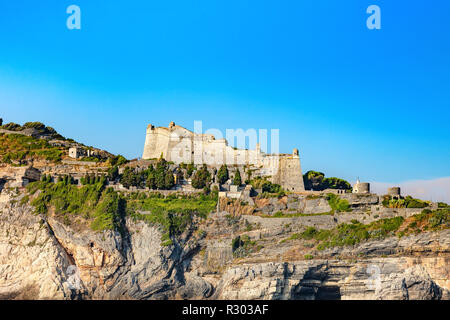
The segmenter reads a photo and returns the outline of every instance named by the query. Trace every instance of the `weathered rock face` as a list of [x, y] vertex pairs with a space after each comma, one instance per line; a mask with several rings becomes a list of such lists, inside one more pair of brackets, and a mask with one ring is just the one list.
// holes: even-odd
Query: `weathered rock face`
[[[210, 294], [210, 289], [206, 290], [195, 277], [191, 280], [184, 278], [184, 263], [188, 263], [190, 253], [196, 246], [182, 238], [177, 244], [169, 247], [161, 247], [161, 235], [158, 229], [144, 223], [127, 221], [128, 232], [123, 236], [117, 232], [107, 231], [98, 234], [87, 229], [83, 231], [75, 230], [52, 217], [44, 218], [31, 214], [32, 208], [11, 199], [11, 195], [3, 192], [0, 199], [0, 298], [61, 299], [88, 298], [119, 299], [173, 298], [178, 293], [175, 289], [182, 285], [188, 285], [186, 296], [203, 298], [202, 294]], [[81, 280], [78, 284], [72, 282], [74, 270]]]
[[65, 271], [70, 264], [68, 256], [49, 233], [43, 220], [37, 216], [30, 215], [29, 209], [20, 207], [10, 202], [10, 198], [3, 192], [0, 197], [0, 298], [5, 299], [21, 298], [26, 299], [40, 298], [45, 299], [59, 299], [70, 298], [71, 292], [64, 283], [66, 276]]
[[217, 290], [214, 297], [221, 299], [300, 299], [304, 300], [321, 299], [375, 299], [380, 300], [405, 299], [431, 300], [444, 298], [448, 299], [448, 291], [440, 287], [434, 282], [425, 268], [421, 265], [417, 265], [404, 269], [411, 261], [407, 259], [372, 259], [351, 263], [341, 261], [317, 260], [292, 263], [265, 263], [253, 265], [245, 265], [233, 267], [226, 271], [217, 285]]
[[[167, 247], [161, 246], [161, 234], [158, 228], [139, 221], [127, 220], [124, 234], [108, 231], [97, 233], [87, 229], [63, 224], [54, 216], [43, 217], [32, 214], [32, 208], [20, 201], [22, 195], [15, 197], [11, 190], [3, 190], [0, 194], [0, 299], [7, 299], [450, 299], [449, 266], [450, 230], [420, 234], [399, 239], [395, 238], [362, 243], [358, 246], [327, 249], [317, 254], [313, 260], [305, 260], [295, 244], [280, 242], [295, 225], [296, 221], [302, 225], [321, 223], [320, 216], [276, 219], [251, 216], [231, 216], [225, 213], [216, 213], [200, 226], [208, 237], [197, 236], [193, 229], [185, 232], [175, 244]], [[253, 239], [266, 239], [262, 250], [244, 259], [234, 258], [230, 241], [244, 230]], [[330, 224], [335, 223], [332, 216], [325, 216]], [[78, 273], [80, 282], [73, 281]]]

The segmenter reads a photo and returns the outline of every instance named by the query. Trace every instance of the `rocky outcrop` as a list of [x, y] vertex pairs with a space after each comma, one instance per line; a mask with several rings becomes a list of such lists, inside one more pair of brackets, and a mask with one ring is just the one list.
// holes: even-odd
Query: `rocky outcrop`
[[300, 299], [304, 300], [321, 299], [373, 299], [382, 300], [403, 299], [432, 300], [444, 298], [448, 299], [448, 290], [441, 288], [431, 277], [426, 269], [421, 265], [415, 265], [405, 269], [411, 262], [409, 259], [395, 259], [375, 259], [359, 261], [355, 263], [333, 260], [319, 260], [290, 263], [269, 263], [235, 266], [226, 271], [217, 285], [217, 290], [214, 297], [221, 299]]
[[[208, 236], [200, 235], [193, 227], [187, 230], [169, 246], [162, 246], [160, 229], [140, 221], [127, 219], [122, 233], [110, 231], [95, 232], [81, 225], [66, 225], [54, 215], [40, 216], [33, 214], [33, 209], [22, 200], [23, 193], [4, 189], [0, 194], [0, 299], [7, 299], [449, 299], [449, 268], [450, 230], [360, 243], [356, 246], [332, 248], [315, 253], [312, 260], [305, 259], [300, 246], [294, 242], [281, 242], [294, 228], [319, 223], [316, 219], [326, 217], [329, 224], [335, 223], [332, 216], [321, 216], [278, 219], [215, 213], [199, 226]], [[245, 258], [234, 258], [230, 241], [238, 234], [246, 234], [252, 239], [260, 239], [262, 247]]]
[[183, 295], [187, 297], [202, 297], [211, 293], [211, 288], [207, 289], [196, 277], [184, 278], [184, 271], [196, 246], [190, 240], [191, 234], [187, 231], [174, 246], [161, 247], [161, 234], [158, 229], [141, 222], [127, 220], [125, 233], [107, 231], [96, 233], [88, 229], [80, 230], [65, 225], [53, 217], [43, 217], [32, 214], [32, 207], [20, 204], [21, 197], [15, 198], [10, 194], [3, 192], [0, 199], [0, 298], [61, 299], [91, 298], [114, 299], [159, 299], [174, 298], [177, 294], [177, 287], [188, 286]]

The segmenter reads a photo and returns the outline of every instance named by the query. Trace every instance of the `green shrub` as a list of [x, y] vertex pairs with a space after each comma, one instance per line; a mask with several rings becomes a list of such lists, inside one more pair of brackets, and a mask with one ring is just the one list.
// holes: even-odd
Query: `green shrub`
[[324, 178], [324, 173], [311, 170], [310, 170], [303, 175], [305, 190], [315, 190], [320, 191], [324, 189], [322, 189], [322, 185]]
[[253, 252], [257, 252], [263, 248], [263, 246], [258, 246], [255, 241], [251, 240], [248, 235], [241, 235], [243, 236], [238, 236], [233, 239], [231, 244], [232, 248], [233, 256], [238, 257], [243, 257]]
[[396, 218], [383, 219], [373, 222], [367, 225], [362, 224], [356, 220], [352, 220], [350, 224], [339, 224], [336, 228], [329, 230], [317, 230], [311, 227], [304, 231], [301, 236], [304, 240], [314, 239], [319, 242], [316, 248], [320, 250], [336, 246], [341, 246], [354, 245], [373, 238], [380, 239], [392, 235], [397, 231], [404, 221], [404, 217], [394, 217]]
[[46, 176], [42, 181], [30, 183], [27, 187], [29, 194], [35, 194], [37, 190], [42, 190], [39, 194], [31, 203], [35, 208], [36, 213], [42, 214], [46, 214], [50, 207], [54, 208], [56, 214], [66, 220], [71, 216], [79, 215], [86, 219], [92, 219], [90, 227], [94, 230], [116, 230], [121, 231], [122, 221], [125, 204], [123, 199], [111, 188], [105, 189], [105, 179], [101, 177], [94, 178], [93, 183], [87, 184], [80, 188], [72, 184], [73, 180], [67, 176], [64, 176], [55, 183], [49, 182]]
[[407, 196], [403, 199], [395, 199], [388, 195], [384, 195], [382, 203], [384, 207], [395, 208], [424, 208], [429, 206], [428, 202], [417, 199], [412, 198], [411, 196]]
[[338, 212], [347, 212], [351, 211], [350, 205], [348, 201], [345, 199], [340, 199], [339, 195], [334, 194], [330, 193], [328, 194], [327, 195], [327, 199], [329, 204], [333, 211]]
[[317, 235], [318, 231], [313, 227], [308, 227], [306, 230], [301, 233], [301, 238], [307, 240], [312, 239]]
[[111, 166], [115, 166], [119, 167], [127, 163], [129, 161], [126, 158], [121, 155], [118, 155], [114, 157], [109, 159]]

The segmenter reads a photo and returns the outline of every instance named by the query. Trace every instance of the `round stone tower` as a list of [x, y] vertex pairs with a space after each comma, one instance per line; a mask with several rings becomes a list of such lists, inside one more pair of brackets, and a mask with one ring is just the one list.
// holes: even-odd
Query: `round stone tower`
[[400, 187], [391, 187], [387, 189], [387, 194], [393, 196], [399, 196], [401, 195], [401, 191]]
[[360, 180], [358, 179], [353, 187], [353, 193], [357, 193], [362, 194], [360, 193], [366, 194], [370, 193], [370, 183], [362, 182], [358, 181]]

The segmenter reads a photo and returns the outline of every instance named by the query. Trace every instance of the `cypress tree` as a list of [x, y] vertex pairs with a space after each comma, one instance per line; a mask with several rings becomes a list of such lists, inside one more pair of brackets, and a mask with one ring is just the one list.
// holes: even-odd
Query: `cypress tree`
[[240, 176], [240, 171], [241, 170], [237, 169], [233, 180], [233, 184], [239, 186], [242, 184], [241, 175]]
[[229, 174], [228, 169], [226, 164], [224, 165], [222, 165], [219, 170], [217, 175], [218, 183], [220, 184], [224, 184], [229, 178]]

